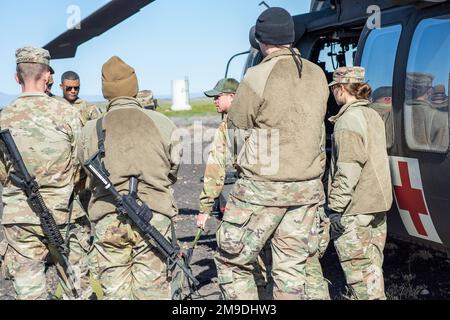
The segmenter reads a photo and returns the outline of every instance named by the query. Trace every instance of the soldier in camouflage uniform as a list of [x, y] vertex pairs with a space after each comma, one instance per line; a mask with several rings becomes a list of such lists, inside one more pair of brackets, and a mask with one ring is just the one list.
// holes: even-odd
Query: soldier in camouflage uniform
[[144, 109], [155, 110], [157, 109], [158, 105], [158, 100], [154, 99], [153, 92], [150, 90], [143, 90], [138, 92], [138, 94], [136, 98], [140, 103], [143, 107]]
[[321, 177], [324, 172], [324, 121], [329, 93], [325, 75], [319, 67], [300, 57], [299, 51], [290, 46], [294, 41], [294, 24], [291, 15], [283, 8], [270, 8], [262, 13], [256, 22], [255, 35], [266, 58], [258, 65], [249, 69], [238, 89], [228, 116], [228, 127], [249, 130], [243, 150], [239, 155], [237, 163], [242, 173], [229, 198], [222, 222], [217, 232], [218, 249], [215, 258], [220, 288], [225, 299], [257, 299], [258, 295], [253, 273], [254, 265], [260, 252], [270, 238], [272, 251], [272, 274], [274, 282], [273, 299], [307, 299], [315, 295], [308, 292], [311, 288], [308, 283], [315, 284], [314, 289], [325, 293], [322, 298], [329, 298], [327, 283], [323, 277], [319, 259], [319, 245], [320, 215], [325, 198]]
[[63, 97], [56, 96], [54, 97], [60, 101], [68, 103], [72, 106], [76, 107], [80, 112], [81, 118], [80, 116], [81, 125], [84, 127], [87, 121], [96, 119], [100, 117], [101, 113], [97, 106], [79, 98], [80, 88], [80, 79], [77, 73], [71, 71], [67, 71], [62, 75], [60, 87], [63, 92]]
[[[79, 160], [83, 163], [98, 150], [98, 139], [96, 127], [99, 120], [105, 131], [104, 139], [105, 153], [102, 159], [110, 179], [119, 192], [124, 194], [129, 192], [129, 179], [133, 176], [137, 177], [139, 182], [137, 196], [141, 201], [146, 203], [153, 211], [152, 225], [166, 237], [170, 238], [172, 221], [177, 212], [175, 201], [169, 186], [175, 183], [181, 156], [179, 149], [171, 137], [176, 127], [172, 121], [160, 113], [150, 110], [145, 110], [135, 97], [138, 93], [138, 84], [134, 69], [129, 66], [118, 57], [112, 57], [103, 65], [102, 72], [103, 95], [109, 102], [105, 116], [98, 120], [89, 121], [83, 129], [79, 145]], [[95, 276], [101, 282], [105, 299], [169, 299], [171, 295], [171, 276], [167, 270], [166, 260], [151, 243], [143, 238], [133, 223], [126, 217], [118, 215], [111, 195], [96, 181], [88, 178], [88, 184], [93, 193], [89, 206], [89, 215], [92, 221], [96, 223], [94, 243], [94, 248], [90, 255], [91, 267]]]
[[341, 107], [337, 115], [329, 119], [334, 125], [328, 194], [328, 203], [327, 212], [331, 221], [331, 228], [337, 253], [354, 298], [359, 299], [385, 299], [384, 284], [382, 267], [383, 261], [383, 253], [386, 237], [386, 212], [390, 209], [392, 202], [392, 191], [386, 143], [384, 124], [378, 113], [370, 107], [369, 97], [371, 93], [371, 87], [364, 82], [365, 68], [357, 67], [345, 67], [337, 69], [333, 75], [333, 82], [329, 84], [337, 102]]
[[448, 111], [439, 109], [434, 107], [430, 100], [433, 90], [432, 84], [434, 77], [433, 75], [419, 72], [408, 72], [406, 78], [406, 85], [405, 107], [406, 119], [405, 130], [407, 141], [409, 146], [415, 149], [424, 150], [437, 150], [446, 151], [448, 147]]
[[[210, 217], [215, 200], [219, 197], [224, 187], [226, 172], [227, 168], [233, 167], [238, 170], [236, 164], [237, 146], [242, 144], [243, 137], [238, 137], [246, 133], [233, 130], [228, 131], [227, 120], [227, 115], [237, 89], [239, 84], [237, 80], [230, 78], [220, 80], [212, 90], [204, 92], [206, 96], [214, 99], [214, 103], [218, 112], [224, 115], [223, 120], [220, 124], [215, 134], [214, 139], [211, 145], [205, 171], [203, 189], [200, 196], [199, 207], [199, 213], [197, 217], [197, 227], [204, 229], [206, 222]], [[271, 298], [271, 286], [272, 282], [270, 272], [271, 259], [270, 254], [270, 246], [265, 246], [258, 258], [258, 264], [255, 265], [255, 280], [257, 285], [260, 298], [266, 300]]]
[[[49, 64], [50, 55], [46, 49], [26, 47], [16, 50], [17, 73], [16, 80], [22, 87], [22, 94], [13, 102], [2, 110], [0, 120], [0, 127], [11, 131], [22, 157], [31, 175], [36, 177], [44, 201], [54, 217], [63, 235], [68, 234], [70, 251], [69, 258], [80, 281], [74, 285], [82, 292], [82, 298], [87, 299], [91, 293], [87, 272], [87, 253], [90, 249], [90, 225], [79, 203], [70, 201], [74, 186], [79, 176], [80, 165], [76, 157], [76, 142], [80, 133], [79, 111], [48, 97], [44, 91], [50, 75]], [[4, 187], [2, 198], [4, 209], [2, 222], [7, 243], [4, 259], [8, 274], [12, 277], [15, 291], [18, 299], [47, 299], [47, 294], [45, 271], [45, 261], [49, 252], [45, 242], [45, 238], [38, 215], [29, 207], [25, 193], [12, 184], [8, 174], [13, 170], [11, 163], [5, 156], [3, 144], [0, 156], [0, 181]], [[65, 284], [61, 283], [62, 287], [66, 288]]]

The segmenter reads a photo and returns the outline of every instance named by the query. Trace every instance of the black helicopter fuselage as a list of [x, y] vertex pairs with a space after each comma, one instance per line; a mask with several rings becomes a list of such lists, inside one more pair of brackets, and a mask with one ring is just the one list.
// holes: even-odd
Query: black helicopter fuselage
[[[337, 67], [357, 65], [366, 67], [366, 79], [372, 87], [374, 100], [381, 101], [383, 107], [389, 108], [390, 119], [385, 121], [394, 197], [394, 202], [388, 216], [388, 232], [392, 236], [450, 252], [450, 168], [449, 145], [449, 106], [448, 93], [450, 85], [450, 1], [372, 1], [329, 0], [312, 2], [310, 13], [295, 16], [296, 36], [296, 45], [303, 57], [321, 66], [330, 81], [333, 72]], [[406, 78], [420, 79], [430, 75], [434, 79], [425, 99], [408, 86]], [[261, 62], [261, 53], [254, 47], [247, 59], [246, 68]], [[339, 108], [331, 95], [329, 100], [327, 117], [337, 113]], [[328, 146], [329, 148], [333, 126], [327, 120]], [[429, 112], [417, 110], [416, 105], [429, 107]], [[439, 134], [431, 127], [438, 127]]]

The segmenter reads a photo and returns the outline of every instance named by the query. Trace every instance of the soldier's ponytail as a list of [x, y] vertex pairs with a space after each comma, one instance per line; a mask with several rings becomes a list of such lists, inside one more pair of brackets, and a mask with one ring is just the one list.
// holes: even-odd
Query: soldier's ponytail
[[351, 83], [353, 84], [349, 84], [345, 85], [347, 91], [358, 99], [360, 100], [362, 99], [369, 100], [370, 97], [372, 93], [372, 89], [369, 84], [365, 83]]

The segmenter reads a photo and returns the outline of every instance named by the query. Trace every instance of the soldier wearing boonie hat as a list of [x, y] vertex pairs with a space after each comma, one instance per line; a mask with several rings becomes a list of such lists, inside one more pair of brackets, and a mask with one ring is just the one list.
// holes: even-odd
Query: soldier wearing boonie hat
[[364, 83], [365, 71], [365, 69], [361, 67], [342, 67], [337, 69], [336, 69], [334, 73], [333, 74], [333, 81], [329, 84], [329, 88], [337, 84], [343, 84], [360, 83]]
[[383, 253], [386, 237], [386, 212], [390, 209], [392, 202], [392, 193], [384, 123], [380, 116], [370, 105], [369, 99], [371, 92], [370, 86], [364, 82], [365, 70], [361, 67], [344, 67], [336, 70], [333, 75], [333, 80], [330, 84], [337, 103], [341, 106], [338, 114], [329, 119], [334, 125], [328, 194], [326, 210], [331, 222], [332, 238], [348, 283], [354, 298], [363, 300], [374, 299], [386, 299], [382, 267]]
[[[90, 246], [89, 238], [90, 226], [80, 205], [71, 197], [80, 169], [80, 165], [76, 158], [74, 145], [78, 139], [81, 130], [78, 111], [70, 108], [54, 99], [49, 97], [45, 92], [52, 70], [49, 65], [50, 55], [48, 51], [41, 48], [25, 47], [16, 50], [17, 75], [16, 79], [22, 88], [22, 92], [15, 101], [3, 109], [0, 121], [0, 128], [11, 130], [23, 160], [38, 184], [44, 201], [53, 216], [63, 235], [68, 234], [69, 259], [72, 263], [77, 279], [75, 286], [82, 299], [88, 299], [91, 294], [86, 257]], [[4, 187], [2, 198], [4, 205], [2, 222], [7, 243], [6, 252], [0, 252], [4, 257], [4, 265], [13, 277], [14, 287], [17, 299], [46, 299], [48, 295], [45, 271], [45, 261], [49, 251], [44, 239], [45, 235], [39, 217], [28, 204], [25, 194], [17, 189], [7, 177], [7, 169], [10, 165], [10, 160], [0, 162], [0, 181]], [[64, 298], [72, 297], [71, 291], [61, 277], [58, 277], [65, 293]]]

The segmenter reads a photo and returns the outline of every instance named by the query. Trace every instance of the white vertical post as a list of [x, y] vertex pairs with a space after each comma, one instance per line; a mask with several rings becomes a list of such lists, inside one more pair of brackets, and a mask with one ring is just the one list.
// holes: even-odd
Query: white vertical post
[[189, 84], [187, 76], [184, 80], [173, 80], [172, 83], [172, 105], [171, 109], [174, 111], [187, 110], [191, 110], [192, 108], [189, 104]]

